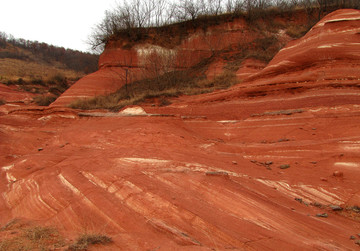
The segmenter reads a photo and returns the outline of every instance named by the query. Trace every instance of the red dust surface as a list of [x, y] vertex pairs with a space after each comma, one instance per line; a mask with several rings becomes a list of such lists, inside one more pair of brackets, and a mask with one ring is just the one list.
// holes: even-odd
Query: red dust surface
[[[113, 113], [102, 111], [87, 112], [58, 107], [47, 108], [1, 105], [0, 122], [0, 192], [0, 226], [15, 218], [23, 218], [54, 226], [67, 235], [72, 236], [82, 232], [97, 232], [112, 236], [114, 243], [105, 247], [109, 250], [321, 250], [356, 250], [360, 231], [360, 99], [359, 53], [358, 40], [360, 11], [340, 10], [326, 17], [305, 37], [285, 48], [267, 67], [231, 89], [197, 96], [184, 96], [172, 99], [170, 106], [158, 107], [150, 102], [141, 105], [147, 114]], [[317, 50], [326, 50], [327, 60], [312, 57], [314, 63], [302, 69], [293, 66], [310, 62], [309, 55], [316, 55]], [[327, 31], [335, 36], [343, 36], [342, 42], [335, 42]], [[312, 78], [323, 71], [327, 74], [320, 79]], [[306, 56], [295, 50], [296, 45]], [[322, 46], [332, 46], [331, 51]], [[297, 76], [299, 80], [289, 81]]]

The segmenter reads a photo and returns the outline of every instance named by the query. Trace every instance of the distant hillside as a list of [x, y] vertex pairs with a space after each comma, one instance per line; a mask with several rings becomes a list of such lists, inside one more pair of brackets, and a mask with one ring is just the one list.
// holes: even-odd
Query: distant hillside
[[[40, 105], [48, 105], [73, 84], [77, 80], [84, 76], [97, 70], [98, 68], [98, 55], [63, 48], [36, 41], [31, 41], [23, 39], [17, 39], [0, 31], [0, 83], [8, 85], [11, 90], [17, 90], [21, 92], [31, 93], [34, 97], [33, 101]], [[0, 95], [0, 100], [4, 103], [11, 100], [8, 95]]]
[[17, 39], [2, 32], [0, 32], [0, 81], [5, 82], [9, 80], [16, 80], [20, 78], [24, 80], [42, 79], [47, 80], [57, 74], [61, 74], [71, 79], [77, 79], [86, 74], [96, 71], [98, 67], [98, 55], [63, 48], [36, 41], [31, 41], [23, 39]]

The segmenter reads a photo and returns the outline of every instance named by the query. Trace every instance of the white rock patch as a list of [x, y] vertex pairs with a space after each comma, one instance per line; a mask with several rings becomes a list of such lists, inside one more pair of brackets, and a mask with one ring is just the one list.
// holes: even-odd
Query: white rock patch
[[147, 114], [143, 108], [138, 106], [134, 107], [130, 107], [126, 108], [120, 112], [121, 114], [128, 115], [145, 115]]
[[348, 162], [337, 162], [333, 165], [337, 166], [350, 167], [359, 167], [360, 165], [358, 163]]
[[14, 166], [14, 164], [11, 165], [2, 167], [3, 172], [4, 171], [7, 171], [13, 168]]

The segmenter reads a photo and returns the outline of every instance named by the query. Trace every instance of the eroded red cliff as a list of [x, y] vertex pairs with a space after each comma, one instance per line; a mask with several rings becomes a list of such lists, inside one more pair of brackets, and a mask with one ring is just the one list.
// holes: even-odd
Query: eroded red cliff
[[[107, 45], [99, 60], [99, 70], [78, 81], [54, 102], [52, 106], [64, 106], [79, 98], [89, 98], [114, 92], [126, 83], [146, 78], [150, 78], [169, 71], [187, 69], [196, 65], [203, 61], [203, 60], [222, 53], [237, 53], [243, 49], [253, 46], [252, 44], [258, 38], [273, 36], [277, 37], [279, 45], [292, 40], [284, 31], [279, 32], [275, 31], [265, 31], [266, 35], [260, 35], [258, 27], [250, 27], [243, 17], [226, 22], [223, 21], [205, 28], [193, 28], [184, 35], [174, 34], [181, 37], [177, 43], [168, 45], [158, 45], [156, 40], [152, 41], [145, 40], [132, 44], [125, 39], [121, 39], [114, 41], [110, 41]], [[207, 75], [212, 77], [223, 70], [218, 68], [217, 72], [211, 72], [211, 68]], [[262, 24], [265, 30], [266, 24]]]

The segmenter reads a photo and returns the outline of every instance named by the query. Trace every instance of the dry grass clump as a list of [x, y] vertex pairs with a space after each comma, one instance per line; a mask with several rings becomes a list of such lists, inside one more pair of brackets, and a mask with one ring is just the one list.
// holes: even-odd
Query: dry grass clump
[[112, 242], [111, 238], [102, 234], [82, 234], [72, 243], [66, 241], [56, 228], [33, 225], [29, 222], [19, 219], [13, 219], [4, 226], [0, 228], [0, 251], [9, 251], [32, 250], [86, 250], [91, 245], [104, 245]]
[[75, 243], [69, 246], [68, 250], [85, 250], [89, 247], [87, 246], [98, 244], [104, 245], [108, 244], [112, 242], [112, 239], [109, 237], [105, 235], [97, 234], [82, 234], [76, 241]]
[[[145, 89], [144, 93], [140, 93], [136, 94], [131, 97], [123, 97], [121, 94], [117, 93], [101, 96], [97, 96], [93, 98], [83, 99], [79, 99], [72, 102], [69, 107], [76, 109], [88, 110], [97, 109], [107, 109], [113, 111], [117, 111], [125, 106], [137, 104], [151, 98], [159, 97], [163, 98], [168, 97], [173, 97], [179, 95], [178, 91], [173, 90], [169, 90], [160, 92], [146, 91]], [[162, 106], [170, 104], [167, 102], [162, 102]]]
[[56, 100], [56, 97], [54, 96], [47, 96], [43, 95], [45, 96], [37, 96], [33, 98], [33, 100], [37, 105], [42, 106], [47, 106], [49, 105]]
[[[47, 227], [34, 226], [36, 227], [29, 227], [21, 230], [21, 233], [12, 238], [6, 239], [0, 241], [0, 251], [31, 250], [52, 250], [63, 247], [65, 246], [65, 242], [63, 238], [56, 229]], [[12, 232], [16, 234], [16, 231]]]
[[141, 97], [129, 99], [120, 100], [117, 94], [115, 93], [113, 94], [101, 96], [97, 96], [93, 98], [82, 99], [78, 99], [72, 102], [69, 106], [70, 107], [76, 109], [88, 110], [95, 109], [106, 109], [114, 111], [123, 107], [127, 105], [136, 104], [141, 98]]
[[57, 230], [53, 228], [48, 227], [34, 226], [36, 227], [31, 227], [24, 230], [24, 232], [23, 236], [29, 240], [32, 241], [36, 242], [40, 242], [44, 240], [54, 239], [54, 237], [59, 237], [59, 234]]

